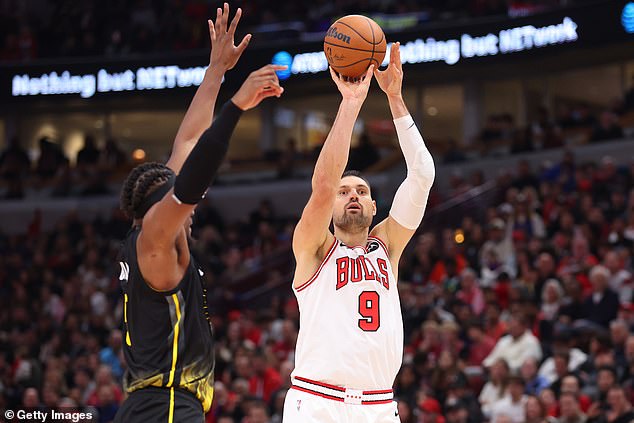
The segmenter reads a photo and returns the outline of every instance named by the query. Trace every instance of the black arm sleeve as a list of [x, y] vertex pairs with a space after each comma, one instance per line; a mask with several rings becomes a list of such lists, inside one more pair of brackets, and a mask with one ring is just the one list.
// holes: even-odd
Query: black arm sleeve
[[231, 136], [243, 112], [231, 101], [227, 101], [222, 108], [210, 127], [204, 132], [184, 163], [182, 168], [175, 181], [174, 190], [175, 197], [183, 203], [193, 205], [199, 202], [214, 179], [220, 166], [227, 152]]

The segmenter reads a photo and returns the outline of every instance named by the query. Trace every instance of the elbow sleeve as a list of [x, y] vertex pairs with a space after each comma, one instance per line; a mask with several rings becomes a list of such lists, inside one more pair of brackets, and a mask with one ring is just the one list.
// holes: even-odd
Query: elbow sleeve
[[423, 217], [431, 188], [435, 178], [435, 167], [433, 159], [422, 138], [422, 137], [410, 115], [394, 120], [397, 131], [399, 142], [407, 164], [407, 177], [396, 192], [390, 214], [400, 225], [413, 230], [419, 227]]

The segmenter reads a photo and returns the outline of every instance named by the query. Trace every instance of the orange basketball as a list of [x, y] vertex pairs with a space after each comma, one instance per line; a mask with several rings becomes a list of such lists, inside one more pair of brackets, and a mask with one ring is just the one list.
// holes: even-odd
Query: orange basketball
[[349, 15], [341, 18], [331, 25], [326, 34], [324, 42], [324, 52], [331, 67], [339, 74], [352, 78], [361, 77], [372, 63], [377, 67], [382, 63], [386, 52], [386, 38], [380, 26], [371, 19], [361, 15]]

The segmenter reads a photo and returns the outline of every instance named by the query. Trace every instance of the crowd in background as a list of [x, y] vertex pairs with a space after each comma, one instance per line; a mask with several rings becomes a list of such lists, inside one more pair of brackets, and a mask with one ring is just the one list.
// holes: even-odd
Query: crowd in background
[[[215, 15], [215, 8], [223, 4], [218, 0], [121, 0], [99, 1], [5, 0], [0, 3], [0, 61], [26, 61], [38, 58], [77, 56], [104, 56], [112, 57], [141, 53], [182, 51], [206, 47], [209, 41], [205, 21]], [[422, 22], [484, 16], [534, 13], [549, 7], [572, 4], [573, 0], [453, 0], [449, 1], [345, 0], [332, 1], [328, 0], [271, 2], [264, 0], [238, 0], [230, 2], [233, 10], [242, 6], [244, 15], [240, 30], [262, 32], [281, 22], [291, 23], [298, 33], [326, 31], [335, 18], [348, 14], [357, 13], [409, 14]]]
[[[515, 173], [502, 176], [496, 181], [498, 197], [482, 211], [487, 218], [474, 220], [471, 213], [455, 223], [416, 234], [401, 260], [399, 285], [405, 333], [404, 361], [394, 385], [402, 422], [474, 423], [627, 422], [634, 420], [634, 310], [633, 293], [634, 211], [634, 164], [620, 167], [609, 156], [598, 162], [578, 163], [570, 152], [557, 163], [537, 171], [520, 162]], [[130, 225], [117, 210], [93, 222], [81, 222], [72, 212], [51, 231], [43, 231], [37, 217], [22, 235], [0, 237], [0, 408], [63, 406], [95, 410], [101, 423], [111, 421], [122, 400], [121, 376], [125, 370], [121, 349], [122, 298], [118, 278], [117, 250]], [[295, 219], [280, 219], [266, 200], [243, 222], [226, 222], [208, 205], [200, 206], [195, 225], [195, 253], [205, 269], [217, 348], [215, 398], [207, 423], [280, 423], [284, 396], [290, 383], [298, 325], [298, 307], [290, 288], [290, 272], [267, 270], [267, 263], [280, 256], [292, 267], [289, 247]], [[243, 283], [254, 278], [264, 301], [257, 302], [244, 293]]]
[[[455, 142], [429, 143], [433, 156], [441, 157], [437, 162], [456, 163], [479, 157], [503, 156], [623, 139], [634, 138], [634, 78], [631, 88], [607, 110], [594, 109], [585, 104], [563, 105], [557, 108], [556, 117], [546, 107], [541, 107], [534, 113], [534, 117], [525, 128], [519, 128], [510, 114], [494, 115], [487, 118], [477, 138], [469, 148]], [[120, 182], [136, 160], [115, 140], [109, 137], [101, 146], [93, 135], [86, 134], [83, 145], [72, 162], [61, 146], [62, 141], [45, 137], [39, 140], [37, 151], [26, 149], [18, 137], [13, 137], [0, 152], [0, 198], [13, 199], [40, 197], [64, 197], [114, 194], [113, 186]], [[296, 141], [291, 138], [281, 148], [261, 152], [262, 159], [275, 173], [275, 178], [281, 180], [302, 177], [300, 170], [302, 166], [312, 167], [320, 148], [307, 152], [298, 150]], [[363, 133], [358, 144], [351, 149], [349, 163], [352, 169], [366, 170], [381, 160], [382, 156], [370, 133]]]
[[[620, 98], [615, 98], [609, 108], [592, 107], [588, 104], [580, 103], [561, 103], [554, 111], [542, 106], [533, 113], [533, 117], [525, 127], [520, 127], [510, 113], [494, 114], [486, 118], [478, 135], [473, 143], [475, 152], [480, 156], [499, 156], [544, 150], [634, 137], [634, 77], [631, 86]], [[467, 160], [468, 156], [464, 148], [454, 143], [444, 154], [444, 162], [457, 162]]]

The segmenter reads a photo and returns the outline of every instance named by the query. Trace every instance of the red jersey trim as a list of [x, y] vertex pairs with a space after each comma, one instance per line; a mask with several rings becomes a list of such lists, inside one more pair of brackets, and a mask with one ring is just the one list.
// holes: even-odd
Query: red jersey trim
[[291, 389], [295, 389], [303, 392], [322, 397], [328, 399], [341, 402], [345, 401], [341, 398], [336, 397], [325, 394], [300, 387], [293, 385], [292, 384]]
[[299, 287], [295, 288], [296, 291], [299, 292], [303, 290], [313, 283], [333, 253], [336, 248], [337, 243], [337, 239], [335, 238], [327, 254], [322, 261], [318, 268], [309, 280], [299, 286]]
[[345, 388], [340, 387], [338, 386], [332, 385], [322, 382], [312, 380], [296, 376], [294, 378], [301, 381], [319, 386], [334, 390], [341, 392], [345, 392]]

